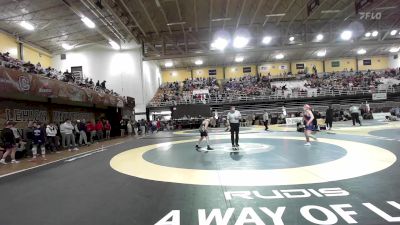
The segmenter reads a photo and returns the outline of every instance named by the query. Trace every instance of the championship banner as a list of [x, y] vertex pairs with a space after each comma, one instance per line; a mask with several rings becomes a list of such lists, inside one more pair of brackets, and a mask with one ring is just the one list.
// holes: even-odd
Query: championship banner
[[372, 96], [372, 100], [386, 100], [387, 98], [387, 93], [373, 93]]
[[62, 81], [47, 78], [42, 75], [39, 75], [24, 73], [20, 71], [0, 67], [0, 96], [4, 97], [8, 97], [11, 95], [24, 95], [60, 99], [70, 101], [89, 103], [93, 104], [111, 106], [116, 106], [122, 102], [123, 102], [122, 98], [107, 94], [103, 94], [87, 88], [82, 88], [76, 85], [66, 83]]
[[298, 122], [302, 123], [303, 119], [303, 117], [295, 117], [291, 118], [286, 118], [286, 125], [297, 125]]
[[207, 89], [196, 89], [192, 91], [193, 95], [196, 95], [209, 94], [209, 90]]

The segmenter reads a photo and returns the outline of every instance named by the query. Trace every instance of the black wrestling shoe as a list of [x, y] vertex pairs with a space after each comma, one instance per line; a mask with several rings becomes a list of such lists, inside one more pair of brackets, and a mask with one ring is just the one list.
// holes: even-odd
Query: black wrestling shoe
[[209, 146], [208, 145], [207, 150], [211, 151], [214, 150], [214, 149]]
[[195, 149], [196, 151], [201, 152], [200, 148], [197, 144], [195, 147]]

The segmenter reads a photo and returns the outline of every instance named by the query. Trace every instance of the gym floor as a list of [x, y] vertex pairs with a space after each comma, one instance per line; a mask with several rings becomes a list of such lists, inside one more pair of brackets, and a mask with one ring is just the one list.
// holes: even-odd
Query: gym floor
[[198, 131], [163, 132], [137, 139], [126, 139], [87, 154], [72, 156], [44, 165], [1, 177], [0, 182], [1, 197], [0, 212], [0, 225], [59, 225], [82, 224], [111, 225], [188, 225], [297, 224], [349, 224], [357, 222], [364, 225], [395, 224], [400, 222], [399, 164], [398, 159], [400, 147], [400, 122], [365, 122], [365, 126], [352, 127], [350, 122], [334, 123], [334, 130], [317, 132], [318, 141], [313, 141], [311, 146], [304, 146], [304, 135], [295, 131], [295, 127], [271, 126], [267, 133], [262, 127], [244, 128], [240, 136], [240, 149], [234, 152], [230, 147], [230, 135], [222, 129], [211, 129], [210, 138], [214, 151], [207, 151], [203, 142], [201, 152], [196, 151], [194, 147], [198, 139]]

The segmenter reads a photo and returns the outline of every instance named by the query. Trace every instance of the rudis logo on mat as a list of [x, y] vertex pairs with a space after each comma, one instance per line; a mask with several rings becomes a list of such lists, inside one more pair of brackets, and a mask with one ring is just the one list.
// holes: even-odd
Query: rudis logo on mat
[[26, 91], [30, 90], [30, 80], [29, 78], [24, 76], [20, 76], [19, 79], [19, 89], [22, 91]]

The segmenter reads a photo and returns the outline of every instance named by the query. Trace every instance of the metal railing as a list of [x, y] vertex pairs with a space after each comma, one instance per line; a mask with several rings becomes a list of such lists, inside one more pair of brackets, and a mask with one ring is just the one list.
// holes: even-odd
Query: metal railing
[[209, 97], [201, 100], [197, 99], [189, 98], [185, 100], [171, 100], [163, 102], [150, 102], [147, 107], [161, 107], [178, 105], [183, 104], [209, 104], [232, 103], [251, 102], [264, 101], [268, 101], [290, 99], [297, 99], [319, 97], [351, 96], [354, 95], [371, 95], [374, 93], [400, 93], [400, 87], [389, 87], [385, 89], [372, 90], [369, 88], [355, 88], [351, 90], [322, 90], [318, 92], [315, 91], [311, 92], [308, 91], [304, 92], [296, 92], [292, 94], [286, 95], [279, 93], [274, 93], [270, 95], [251, 96], [243, 95], [235, 95], [224, 97]]

